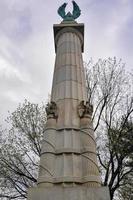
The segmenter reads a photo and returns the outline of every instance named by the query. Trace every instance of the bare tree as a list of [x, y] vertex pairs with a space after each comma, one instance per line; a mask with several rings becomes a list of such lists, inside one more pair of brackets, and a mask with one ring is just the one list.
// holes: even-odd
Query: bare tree
[[0, 184], [1, 191], [0, 195], [1, 199], [25, 199], [27, 195], [27, 191], [28, 187], [33, 186], [37, 181], [38, 164], [41, 151], [41, 147], [40, 146], [42, 138], [46, 120], [45, 116], [44, 106], [40, 106], [40, 107], [36, 104], [31, 103], [26, 101], [18, 107], [15, 112], [12, 113], [7, 120], [11, 128], [10, 128], [9, 132], [5, 131], [1, 135], [0, 158], [0, 167], [1, 171]]
[[[88, 91], [88, 98], [90, 103], [94, 105], [94, 110], [92, 119], [94, 124], [94, 128], [97, 138], [98, 147], [97, 145], [98, 155], [103, 182], [103, 185], [109, 187], [111, 199], [113, 199], [115, 192], [119, 190], [120, 194], [120, 187], [122, 188], [126, 178], [133, 172], [133, 165], [131, 165], [133, 161], [132, 157], [133, 151], [132, 143], [133, 139], [133, 126], [132, 122], [133, 104], [133, 95], [131, 79], [130, 75], [125, 70], [125, 64], [123, 64], [121, 60], [117, 61], [116, 58], [113, 59], [109, 58], [104, 60], [99, 60], [95, 65], [91, 60], [86, 66], [86, 79]], [[130, 159], [130, 165], [129, 167], [127, 164]]]
[[119, 195], [119, 199], [121, 200], [125, 199], [123, 200], [132, 200], [133, 198], [133, 172], [129, 173], [126, 177], [125, 179], [124, 177], [123, 184], [123, 185], [120, 189]]

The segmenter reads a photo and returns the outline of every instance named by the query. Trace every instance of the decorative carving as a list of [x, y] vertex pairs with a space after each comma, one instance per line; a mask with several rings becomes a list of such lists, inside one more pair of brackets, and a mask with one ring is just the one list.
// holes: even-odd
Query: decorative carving
[[88, 117], [92, 115], [93, 110], [93, 106], [91, 105], [90, 104], [87, 100], [87, 102], [81, 101], [79, 105], [78, 106], [78, 113], [80, 118]]
[[79, 7], [74, 0], [73, 2], [72, 0], [73, 6], [73, 11], [72, 15], [69, 11], [66, 15], [65, 9], [67, 5], [67, 3], [65, 3], [61, 6], [60, 6], [58, 10], [58, 14], [62, 17], [64, 21], [72, 21], [79, 17], [81, 13], [81, 11]]
[[52, 101], [53, 102], [48, 103], [45, 110], [46, 110], [47, 115], [47, 119], [54, 118], [55, 120], [58, 116], [57, 111], [57, 107], [56, 103]]

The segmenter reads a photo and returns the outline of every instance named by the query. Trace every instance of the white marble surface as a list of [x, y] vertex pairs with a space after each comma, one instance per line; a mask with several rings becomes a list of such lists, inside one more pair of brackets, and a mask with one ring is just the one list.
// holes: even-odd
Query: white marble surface
[[[78, 106], [81, 101], [87, 101], [87, 93], [85, 83], [85, 79], [82, 54], [83, 48], [83, 36], [77, 28], [75, 29], [66, 25], [64, 29], [62, 24], [55, 27], [61, 29], [55, 36], [56, 56], [51, 97], [51, 101], [55, 102], [57, 106], [57, 110], [58, 118], [49, 118], [47, 122], [43, 140], [38, 181], [37, 187], [30, 189], [28, 193], [28, 200], [88, 200], [109, 200], [109, 193], [107, 188], [101, 187], [101, 182], [96, 154], [96, 145], [93, 128], [91, 120], [91, 116], [82, 118], [79, 117], [78, 112]], [[78, 27], [77, 23], [74, 27]]]
[[77, 186], [73, 187], [60, 187], [60, 186], [58, 187], [41, 188], [37, 188], [31, 189], [29, 190], [28, 199], [31, 200], [110, 200], [108, 188], [107, 187], [95, 188], [81, 187]]
[[[85, 79], [81, 47], [83, 42], [79, 36], [77, 30], [71, 32], [69, 28], [65, 28], [65, 29], [56, 42], [57, 49], [55, 62], [55, 66], [51, 98], [51, 101], [54, 101], [57, 105], [58, 118], [54, 120], [55, 119], [49, 119], [46, 125], [46, 129], [44, 134], [44, 138], [42, 146], [42, 152], [40, 164], [40, 168], [38, 182], [39, 185], [43, 185], [45, 183], [57, 184], [58, 183], [65, 183], [69, 184], [75, 183], [92, 185], [96, 186], [100, 186], [101, 181], [100, 178], [96, 155], [96, 146], [92, 124], [91, 119], [81, 120], [78, 114], [78, 108], [79, 102], [83, 101], [87, 101], [87, 93], [85, 83]], [[85, 124], [82, 123], [83, 120]]]

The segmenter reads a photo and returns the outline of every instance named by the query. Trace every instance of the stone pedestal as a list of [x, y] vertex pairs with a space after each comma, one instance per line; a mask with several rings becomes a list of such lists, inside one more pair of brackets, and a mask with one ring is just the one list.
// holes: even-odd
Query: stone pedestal
[[83, 187], [78, 186], [74, 187], [68, 187], [62, 188], [64, 187], [56, 186], [58, 187], [44, 188], [34, 188], [29, 190], [28, 199], [31, 200], [110, 200], [108, 188], [107, 187], [93, 188]]

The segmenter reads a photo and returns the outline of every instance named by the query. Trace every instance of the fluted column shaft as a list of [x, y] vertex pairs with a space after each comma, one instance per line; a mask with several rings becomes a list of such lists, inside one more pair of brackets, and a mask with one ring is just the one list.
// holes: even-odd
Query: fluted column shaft
[[[85, 114], [87, 107], [85, 103], [87, 102], [87, 95], [85, 83], [85, 79], [82, 56], [83, 36], [77, 29], [68, 26], [67, 28], [66, 26], [57, 33], [55, 38], [56, 48], [56, 53], [55, 66], [52, 89], [51, 100], [52, 104], [47, 110], [49, 115], [45, 130], [40, 163], [40, 169], [38, 181], [38, 185], [57, 184], [62, 184], [73, 185], [78, 184], [90, 186], [95, 187], [100, 186], [100, 180], [98, 167], [97, 163], [96, 152], [96, 147], [93, 128], [92, 126], [90, 110], [87, 114]], [[80, 112], [79, 109], [79, 104], [80, 106]]]
[[79, 129], [80, 123], [79, 118], [77, 112], [77, 106], [81, 100], [87, 101], [86, 89], [85, 84], [85, 79], [84, 72], [82, 55], [81, 48], [81, 44], [83, 41], [82, 36], [81, 39], [78, 35], [78, 32], [74, 31], [75, 30], [71, 28], [67, 29], [66, 27], [66, 33], [64, 29], [63, 31], [64, 32], [59, 34], [61, 35], [57, 37], [57, 49], [55, 65], [55, 69], [54, 73], [51, 100], [57, 103], [57, 104], [60, 108], [59, 113], [58, 123], [58, 127], [78, 127]]

